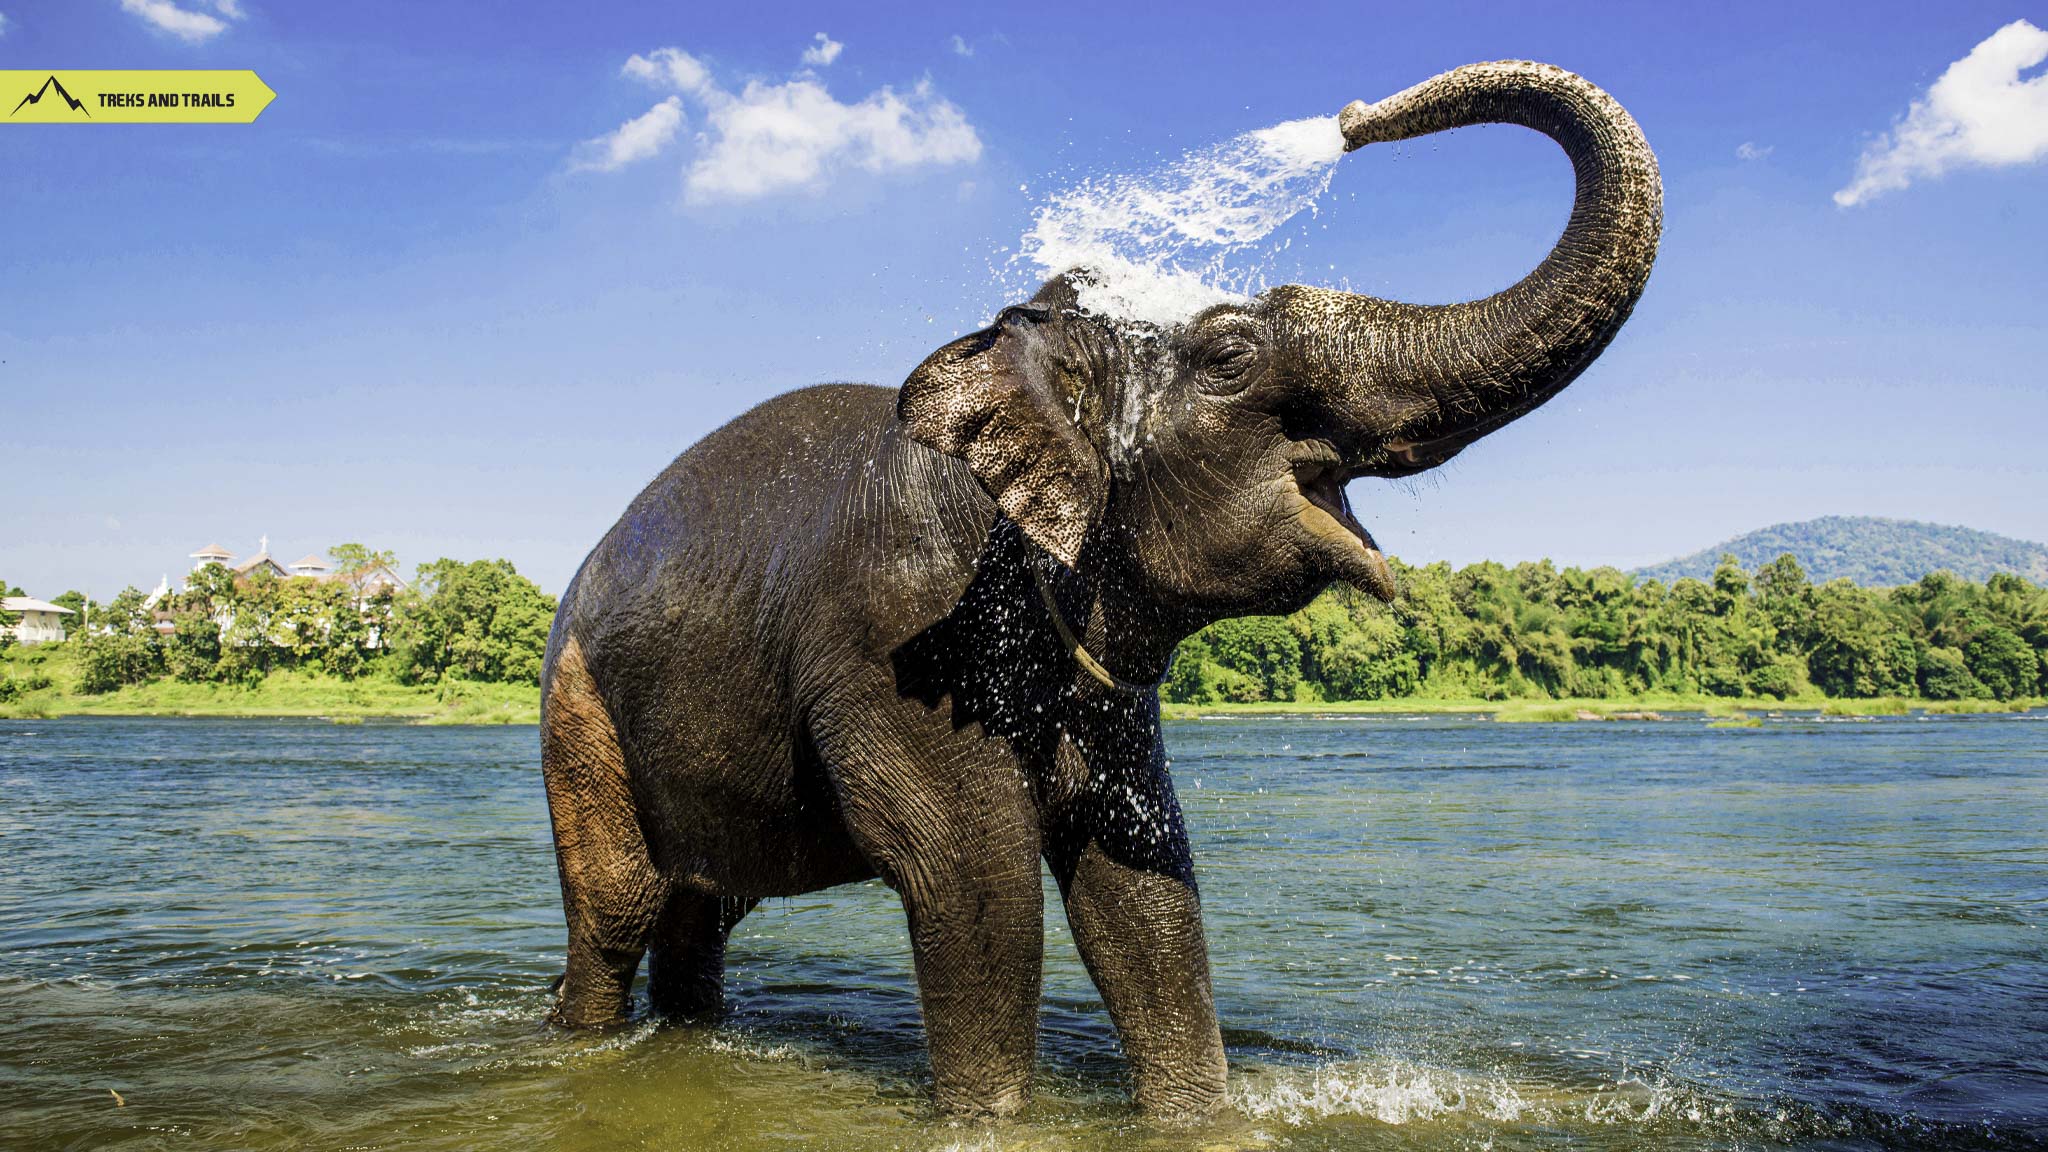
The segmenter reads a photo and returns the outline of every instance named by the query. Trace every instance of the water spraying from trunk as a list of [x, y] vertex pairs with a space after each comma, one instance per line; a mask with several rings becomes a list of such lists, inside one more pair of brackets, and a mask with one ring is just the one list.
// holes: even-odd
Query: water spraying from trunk
[[1080, 303], [1087, 310], [1119, 320], [1164, 326], [1178, 323], [1215, 304], [1239, 303], [1264, 288], [1263, 268], [1275, 249], [1267, 241], [1279, 227], [1305, 210], [1311, 212], [1327, 189], [1346, 144], [1334, 116], [1285, 122], [1187, 153], [1149, 172], [1091, 177], [1053, 193], [1038, 207], [1022, 240], [1019, 259], [1038, 281], [1077, 267], [1090, 270], [1080, 287]]

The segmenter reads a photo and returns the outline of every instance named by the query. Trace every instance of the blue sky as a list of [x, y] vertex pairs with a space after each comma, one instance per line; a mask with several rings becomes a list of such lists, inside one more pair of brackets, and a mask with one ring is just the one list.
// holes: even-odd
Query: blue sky
[[[1352, 500], [1386, 549], [1411, 561], [1541, 558], [1581, 564], [1653, 562], [1771, 522], [1842, 512], [1930, 519], [2048, 540], [2048, 335], [2041, 282], [2048, 273], [2048, 86], [2039, 67], [1929, 96], [1947, 69], [2015, 20], [2048, 27], [2048, 10], [2007, 3], [1804, 5], [1180, 5], [1169, 18], [1106, 6], [546, 5], [248, 0], [0, 0], [0, 68], [255, 68], [279, 95], [254, 126], [0, 127], [0, 456], [0, 576], [40, 596], [150, 584], [208, 541], [248, 554], [264, 533], [284, 560], [348, 539], [396, 549], [404, 562], [503, 555], [555, 591], [630, 498], [676, 452], [765, 396], [824, 379], [896, 383], [937, 343], [979, 324], [1018, 290], [999, 270], [1045, 191], [1087, 174], [1130, 171], [1244, 131], [1381, 97], [1462, 62], [1538, 58], [1580, 71], [1618, 96], [1644, 125], [1666, 177], [1666, 241], [1646, 297], [1613, 349], [1562, 397], [1425, 479], [1354, 484]], [[1518, 128], [1484, 128], [1351, 156], [1278, 275], [1424, 302], [1480, 296], [1511, 283], [1547, 251], [1570, 207], [1570, 169], [1553, 144]], [[763, 151], [746, 117], [829, 92], [834, 139]]]

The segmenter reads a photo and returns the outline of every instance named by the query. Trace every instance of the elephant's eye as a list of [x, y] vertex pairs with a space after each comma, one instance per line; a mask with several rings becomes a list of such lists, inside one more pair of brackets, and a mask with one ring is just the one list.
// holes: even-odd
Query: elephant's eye
[[1204, 375], [1209, 391], [1226, 394], [1242, 390], [1250, 381], [1259, 359], [1258, 349], [1254, 344], [1241, 338], [1232, 338], [1217, 342], [1205, 356]]

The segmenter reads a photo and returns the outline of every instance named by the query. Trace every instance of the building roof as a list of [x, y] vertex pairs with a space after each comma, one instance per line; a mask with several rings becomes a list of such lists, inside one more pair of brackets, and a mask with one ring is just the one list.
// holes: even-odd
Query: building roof
[[380, 564], [357, 574], [357, 578], [365, 588], [379, 584], [388, 584], [401, 589], [408, 589], [410, 584], [388, 566]]
[[325, 571], [330, 567], [322, 557], [317, 554], [309, 554], [289, 566], [294, 570], [311, 568]]
[[74, 614], [72, 610], [30, 597], [0, 597], [0, 610], [12, 612], [49, 612], [64, 615]]
[[215, 543], [206, 546], [200, 550], [190, 554], [190, 558], [221, 558], [232, 559], [234, 554]]
[[266, 565], [283, 574], [285, 570], [266, 552], [259, 553], [236, 565], [231, 570], [237, 575], [245, 575], [257, 569]]

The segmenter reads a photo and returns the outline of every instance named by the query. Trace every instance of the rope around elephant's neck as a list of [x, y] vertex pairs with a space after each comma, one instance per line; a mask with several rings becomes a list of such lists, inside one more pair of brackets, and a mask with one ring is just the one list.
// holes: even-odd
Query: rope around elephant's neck
[[1132, 694], [1146, 694], [1157, 688], [1157, 683], [1146, 684], [1129, 681], [1116, 676], [1091, 654], [1067, 622], [1041, 566], [1035, 563], [1027, 563], [1040, 598], [1065, 649], [1081, 668], [1106, 688]]

